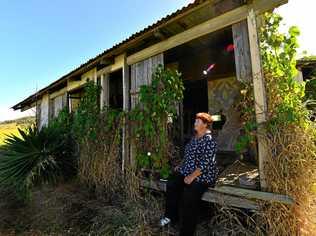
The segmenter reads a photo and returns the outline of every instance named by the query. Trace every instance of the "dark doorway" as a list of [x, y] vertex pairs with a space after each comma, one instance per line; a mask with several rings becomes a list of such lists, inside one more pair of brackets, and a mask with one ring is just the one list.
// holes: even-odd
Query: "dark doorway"
[[[193, 127], [196, 113], [201, 112], [207, 112], [213, 115], [217, 115], [221, 110], [214, 106], [211, 94], [213, 85], [210, 81], [220, 81], [226, 78], [234, 77], [235, 75], [234, 46], [231, 26], [224, 29], [213, 33], [212, 33], [169, 50], [163, 54], [166, 68], [176, 69], [181, 72], [185, 88], [183, 104], [180, 107], [179, 122], [181, 133], [180, 142], [183, 148], [193, 135]], [[227, 88], [225, 83], [223, 87], [221, 84], [216, 88], [217, 94], [221, 95], [221, 88]], [[225, 96], [217, 96], [221, 97]]]
[[109, 106], [112, 108], [118, 109], [122, 109], [123, 107], [123, 74], [122, 69], [116, 71], [111, 73], [109, 79]]
[[184, 90], [183, 111], [183, 125], [184, 143], [185, 143], [192, 137], [193, 131], [194, 122], [196, 113], [201, 112], [208, 112], [208, 97], [207, 84], [207, 80], [186, 80], [188, 81], [184, 81], [185, 91]]

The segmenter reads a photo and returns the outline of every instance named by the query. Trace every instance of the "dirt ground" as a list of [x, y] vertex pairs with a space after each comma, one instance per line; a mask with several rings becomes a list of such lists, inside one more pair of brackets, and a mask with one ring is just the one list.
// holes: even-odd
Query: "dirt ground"
[[[152, 200], [151, 203], [142, 203], [144, 208], [122, 203], [118, 200], [113, 199], [110, 201], [97, 198], [89, 190], [78, 183], [70, 183], [52, 187], [45, 187], [33, 191], [31, 199], [27, 204], [14, 200], [5, 200], [7, 197], [5, 193], [1, 193], [0, 212], [0, 235], [14, 236], [19, 235], [27, 236], [62, 235], [130, 235], [176, 235], [173, 230], [167, 228], [163, 230], [156, 226], [163, 211], [163, 195], [158, 193], [154, 194], [155, 204]], [[213, 208], [209, 205], [204, 205], [197, 231], [197, 236], [208, 235], [227, 235], [217, 228], [212, 227], [210, 223], [211, 212]], [[133, 220], [142, 214], [144, 224]], [[145, 204], [151, 204], [150, 206]]]

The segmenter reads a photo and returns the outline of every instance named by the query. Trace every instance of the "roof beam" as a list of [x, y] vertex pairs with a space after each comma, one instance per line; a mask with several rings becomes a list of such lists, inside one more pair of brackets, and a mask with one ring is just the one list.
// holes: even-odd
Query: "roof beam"
[[127, 59], [127, 63], [130, 65], [136, 63], [145, 59], [163, 52], [180, 45], [205, 35], [234, 24], [246, 19], [250, 11], [252, 8], [256, 15], [269, 11], [279, 6], [288, 2], [288, 0], [254, 0], [251, 4], [245, 5], [237, 8], [219, 16], [211, 19], [199, 25], [193, 27], [183, 32], [169, 38], [164, 41], [160, 42], [130, 56]]

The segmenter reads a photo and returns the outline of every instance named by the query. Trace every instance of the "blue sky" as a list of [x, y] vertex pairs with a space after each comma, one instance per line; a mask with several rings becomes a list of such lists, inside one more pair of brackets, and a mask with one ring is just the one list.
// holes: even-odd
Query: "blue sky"
[[[154, 1], [142, 0], [107, 1], [103, 0], [30, 0], [26, 1], [14, 0], [0, 0], [0, 121], [21, 116], [21, 113], [9, 111], [9, 107], [15, 104], [39, 89], [47, 85], [99, 53], [126, 38], [136, 31], [140, 30], [164, 16], [189, 3], [189, 0], [158, 0]], [[280, 9], [288, 21], [295, 24], [298, 22], [300, 27], [307, 27], [314, 14], [311, 9], [316, 9], [315, 1], [307, 0], [290, 0], [290, 4]], [[302, 51], [306, 49], [315, 54], [316, 50], [312, 39], [308, 34], [310, 30], [306, 30]], [[294, 17], [300, 18], [299, 23]], [[312, 16], [307, 16], [309, 11]], [[298, 7], [303, 8], [298, 11]]]
[[169, 13], [187, 4], [188, 0], [161, 0], [157, 1], [139, 0], [110, 1], [100, 0], [30, 0], [25, 1], [15, 0], [0, 0], [0, 109], [0, 120], [6, 119], [13, 115], [8, 108], [39, 89], [47, 85], [99, 53], [124, 39], [133, 33], [143, 28]]

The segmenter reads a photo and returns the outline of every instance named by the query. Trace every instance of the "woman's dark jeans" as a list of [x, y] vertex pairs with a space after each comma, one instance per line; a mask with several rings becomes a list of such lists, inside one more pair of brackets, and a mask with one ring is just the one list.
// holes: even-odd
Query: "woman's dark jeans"
[[180, 236], [190, 236], [194, 235], [200, 210], [201, 197], [208, 187], [206, 184], [199, 183], [194, 180], [190, 185], [184, 184], [184, 176], [178, 173], [176, 173], [173, 179], [169, 180], [167, 184], [166, 201], [166, 205], [165, 216], [172, 220], [170, 221], [174, 223], [180, 221]]

